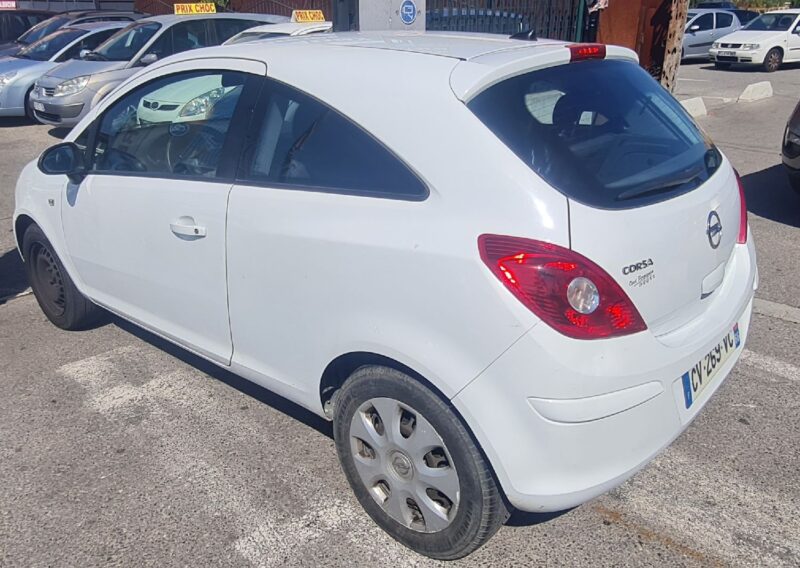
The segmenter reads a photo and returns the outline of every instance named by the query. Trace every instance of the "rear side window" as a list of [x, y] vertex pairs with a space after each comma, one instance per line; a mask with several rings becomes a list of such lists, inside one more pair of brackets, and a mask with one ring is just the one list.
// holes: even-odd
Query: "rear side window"
[[422, 199], [428, 195], [427, 188], [414, 173], [383, 145], [355, 124], [331, 108], [306, 94], [277, 81], [269, 81], [266, 108], [254, 147], [251, 149], [244, 177], [249, 181], [267, 185], [290, 186], [306, 189], [328, 190], [333, 192], [360, 194], [409, 199]]
[[721, 156], [714, 146], [706, 139], [677, 101], [637, 65], [631, 62], [610, 60], [592, 60], [538, 70], [506, 80], [489, 88], [467, 104], [471, 111], [526, 164], [551, 185], [567, 196], [588, 205], [612, 209], [623, 209], [661, 201], [692, 190], [708, 179], [719, 167]]
[[733, 15], [729, 13], [716, 13], [716, 28], [725, 28], [733, 26]]
[[213, 19], [209, 20], [214, 28], [216, 33], [216, 43], [220, 44], [237, 34], [245, 30], [255, 26], [264, 24], [265, 23], [251, 20], [228, 18], [221, 18], [219, 19]]

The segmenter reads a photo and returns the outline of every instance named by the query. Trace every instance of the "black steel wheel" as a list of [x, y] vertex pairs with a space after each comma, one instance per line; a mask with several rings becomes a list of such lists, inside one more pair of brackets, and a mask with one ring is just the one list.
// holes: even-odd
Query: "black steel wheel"
[[78, 291], [51, 244], [39, 227], [34, 224], [28, 227], [23, 236], [23, 254], [26, 272], [39, 306], [51, 322], [58, 327], [68, 330], [84, 329], [98, 322], [104, 312]]

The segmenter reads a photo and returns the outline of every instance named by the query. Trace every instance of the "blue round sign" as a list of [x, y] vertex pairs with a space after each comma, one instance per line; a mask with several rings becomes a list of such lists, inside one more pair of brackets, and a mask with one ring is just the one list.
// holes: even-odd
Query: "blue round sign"
[[404, 0], [400, 8], [400, 17], [403, 23], [407, 25], [411, 25], [415, 22], [417, 15], [417, 8], [415, 2], [412, 0]]

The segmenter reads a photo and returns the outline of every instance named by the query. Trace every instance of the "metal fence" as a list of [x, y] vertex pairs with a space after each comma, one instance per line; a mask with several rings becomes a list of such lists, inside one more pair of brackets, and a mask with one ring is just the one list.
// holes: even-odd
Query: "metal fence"
[[426, 0], [426, 26], [428, 30], [443, 30], [511, 34], [521, 31], [534, 30], [538, 37], [575, 41], [582, 40], [585, 0]]

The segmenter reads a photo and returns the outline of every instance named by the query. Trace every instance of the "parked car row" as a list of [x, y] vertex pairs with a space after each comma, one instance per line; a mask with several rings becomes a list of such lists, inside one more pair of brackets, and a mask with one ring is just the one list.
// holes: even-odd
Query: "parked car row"
[[[285, 35], [298, 35], [331, 31], [331, 22], [295, 22], [284, 16], [249, 13], [224, 13], [186, 16], [170, 15], [147, 17], [139, 13], [105, 12], [73, 12], [59, 15], [44, 21], [4, 47], [7, 56], [0, 58], [0, 116], [28, 116], [44, 124], [66, 127], [74, 126], [96, 104], [123, 81], [144, 67], [176, 53], [231, 42], [237, 43]], [[170, 104], [151, 108], [166, 113]]]
[[691, 10], [685, 30], [682, 48], [682, 57], [686, 59], [699, 58], [710, 59], [718, 69], [727, 69], [734, 65], [760, 66], [764, 71], [773, 72], [779, 69], [783, 63], [800, 61], [800, 9], [787, 9], [768, 12], [757, 16], [744, 25], [742, 11], [718, 9]]

